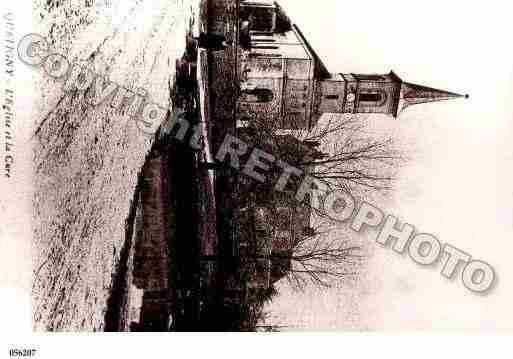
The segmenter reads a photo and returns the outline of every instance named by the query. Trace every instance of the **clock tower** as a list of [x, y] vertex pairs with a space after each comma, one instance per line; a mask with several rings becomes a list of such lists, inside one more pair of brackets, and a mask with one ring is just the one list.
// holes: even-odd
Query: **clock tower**
[[469, 97], [454, 93], [435, 89], [402, 81], [393, 71], [388, 74], [381, 75], [375, 74], [333, 74], [328, 78], [316, 81], [313, 105], [313, 111], [314, 117], [318, 118], [324, 113], [350, 113], [357, 114], [362, 113], [385, 114], [397, 117], [402, 110], [411, 105], [464, 97]]

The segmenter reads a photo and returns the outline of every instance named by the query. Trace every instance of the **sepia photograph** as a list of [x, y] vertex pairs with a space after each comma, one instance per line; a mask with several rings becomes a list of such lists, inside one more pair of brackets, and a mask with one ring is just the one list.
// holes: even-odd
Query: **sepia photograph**
[[[513, 59], [509, 5], [501, 2], [421, 1], [254, 0], [26, 0], [2, 4], [1, 216], [2, 274], [0, 284], [5, 332], [31, 336], [46, 333], [141, 332], [232, 333], [236, 332], [285, 333], [331, 333], [444, 332], [501, 332], [513, 329], [511, 272], [513, 180]], [[36, 346], [21, 346], [6, 342], [9, 357], [38, 357]]]

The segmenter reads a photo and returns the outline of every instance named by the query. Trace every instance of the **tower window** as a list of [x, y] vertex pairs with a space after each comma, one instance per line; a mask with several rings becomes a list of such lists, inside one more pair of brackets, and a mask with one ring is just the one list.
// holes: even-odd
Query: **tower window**
[[339, 99], [339, 95], [326, 95], [325, 98], [329, 100], [335, 100]]
[[361, 93], [359, 97], [360, 102], [381, 102], [382, 100], [382, 95], [379, 93]]
[[386, 103], [387, 99], [387, 94], [385, 91], [381, 90], [368, 90], [365, 92], [362, 91], [359, 95], [358, 98], [359, 103], [364, 106], [372, 106], [377, 107], [382, 106]]

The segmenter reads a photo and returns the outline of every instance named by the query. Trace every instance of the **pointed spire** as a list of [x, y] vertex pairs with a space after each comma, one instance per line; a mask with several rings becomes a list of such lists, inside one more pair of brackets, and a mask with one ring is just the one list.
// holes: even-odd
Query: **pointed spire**
[[399, 107], [399, 112], [412, 105], [424, 103], [448, 100], [459, 98], [469, 98], [469, 95], [463, 95], [446, 91], [436, 89], [424, 86], [403, 82], [401, 88], [401, 103]]

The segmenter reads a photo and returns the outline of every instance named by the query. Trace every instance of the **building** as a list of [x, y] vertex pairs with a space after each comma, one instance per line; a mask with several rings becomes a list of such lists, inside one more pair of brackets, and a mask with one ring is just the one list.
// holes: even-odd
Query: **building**
[[293, 204], [289, 193], [282, 193], [283, 203], [274, 207], [274, 204], [269, 207], [261, 207], [253, 206], [242, 209], [239, 217], [244, 218], [239, 225], [241, 226], [240, 230], [246, 233], [239, 233], [240, 239], [241, 255], [251, 266], [250, 275], [246, 278], [249, 288], [267, 288], [288, 275], [292, 268], [294, 248], [305, 238], [312, 235], [313, 230], [310, 226], [311, 209], [307, 205]]
[[405, 82], [393, 72], [386, 74], [333, 74], [329, 72], [296, 25], [292, 24], [280, 6], [275, 2], [264, 0], [250, 0], [241, 2], [241, 21], [249, 23], [250, 49], [241, 50], [241, 60], [239, 68], [239, 77], [243, 79], [242, 92], [237, 105], [237, 119], [240, 126], [247, 125], [254, 119], [274, 121], [282, 129], [308, 128], [314, 126], [323, 113], [369, 113], [384, 114], [396, 117], [408, 106], [429, 102], [465, 97], [461, 95]]

